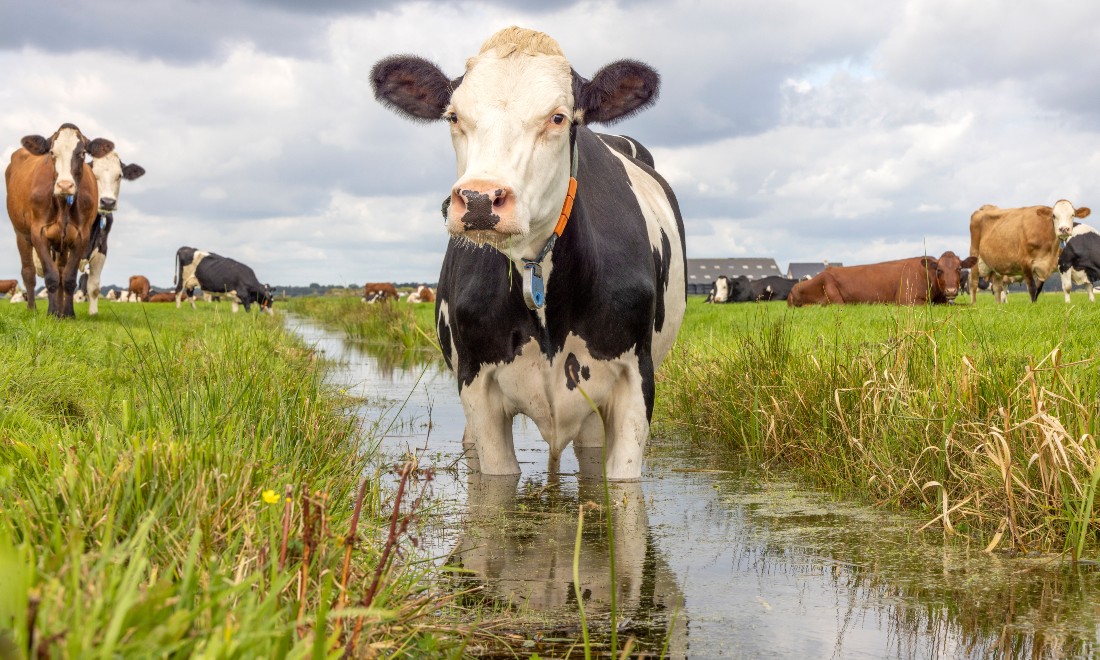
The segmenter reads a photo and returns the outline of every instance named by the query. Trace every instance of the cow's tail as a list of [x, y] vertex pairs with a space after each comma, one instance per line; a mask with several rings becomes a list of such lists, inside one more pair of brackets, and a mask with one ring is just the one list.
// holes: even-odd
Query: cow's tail
[[179, 252], [177, 251], [175, 259], [175, 270], [173, 280], [173, 285], [177, 287], [177, 294], [179, 290], [179, 286], [182, 281], [182, 267]]

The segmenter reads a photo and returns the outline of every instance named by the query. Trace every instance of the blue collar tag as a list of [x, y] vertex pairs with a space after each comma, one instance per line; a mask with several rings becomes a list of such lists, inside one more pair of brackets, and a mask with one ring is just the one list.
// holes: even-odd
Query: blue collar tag
[[534, 310], [542, 308], [545, 302], [544, 285], [542, 274], [541, 264], [533, 261], [525, 261], [523, 271], [523, 295], [525, 303], [529, 309]]

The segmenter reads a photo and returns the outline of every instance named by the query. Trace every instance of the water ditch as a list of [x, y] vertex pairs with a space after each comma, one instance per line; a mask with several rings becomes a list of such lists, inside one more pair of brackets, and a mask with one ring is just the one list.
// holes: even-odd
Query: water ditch
[[[669, 657], [720, 658], [1096, 657], [1100, 652], [1100, 572], [1094, 564], [1073, 565], [1053, 556], [1021, 557], [953, 544], [946, 546], [937, 532], [915, 533], [922, 521], [839, 500], [780, 474], [723, 462], [658, 436], [652, 440], [641, 482], [612, 485], [620, 642], [633, 635], [641, 651], [654, 655], [666, 647]], [[437, 563], [462, 568], [445, 581], [487, 612], [509, 612], [543, 624], [512, 635], [515, 649], [556, 658], [580, 635], [573, 585], [573, 547], [579, 506], [602, 501], [598, 457], [564, 452], [560, 475], [546, 474], [546, 448], [533, 425], [516, 420], [515, 442], [523, 473], [516, 477], [482, 477], [466, 470], [461, 443], [464, 420], [453, 379], [440, 360], [351, 343], [341, 334], [300, 318], [289, 318], [288, 325], [335, 366], [330, 377], [345, 390], [368, 427], [388, 430], [381, 442], [383, 461], [396, 462], [409, 451], [419, 450], [422, 465], [435, 468], [425, 528], [420, 531], [419, 553]], [[606, 640], [611, 587], [607, 568], [610, 550], [599, 511], [587, 514], [579, 572], [585, 607], [598, 640]]]

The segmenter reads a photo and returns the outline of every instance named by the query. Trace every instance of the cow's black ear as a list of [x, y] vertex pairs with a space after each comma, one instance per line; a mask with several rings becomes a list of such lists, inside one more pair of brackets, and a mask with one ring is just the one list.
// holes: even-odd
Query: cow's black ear
[[450, 100], [452, 89], [451, 82], [435, 64], [425, 59], [409, 55], [394, 55], [377, 62], [371, 70], [371, 84], [376, 98], [384, 105], [415, 121], [432, 121], [440, 119]]
[[604, 67], [589, 81], [582, 85], [580, 98], [575, 100], [576, 107], [583, 111], [583, 119], [585, 123], [612, 123], [626, 118], [644, 109], [655, 102], [659, 93], [660, 77], [654, 69], [643, 63], [632, 60], [620, 60]]
[[978, 259], [977, 256], [970, 256], [961, 261], [961, 268], [971, 268], [976, 264]]
[[22, 146], [33, 155], [41, 156], [49, 152], [49, 141], [45, 138], [39, 135], [29, 135], [22, 137], [21, 142]]
[[134, 180], [144, 175], [146, 171], [140, 165], [134, 164], [126, 164], [122, 170], [124, 179], [129, 180]]
[[89, 143], [87, 149], [88, 153], [94, 158], [102, 158], [114, 150], [115, 146], [112, 141], [102, 138], [96, 138]]

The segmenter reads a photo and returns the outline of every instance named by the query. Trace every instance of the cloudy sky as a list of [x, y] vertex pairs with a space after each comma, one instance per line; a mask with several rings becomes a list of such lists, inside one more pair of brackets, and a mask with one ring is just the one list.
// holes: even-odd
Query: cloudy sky
[[[62, 122], [75, 122], [87, 136], [113, 139], [123, 160], [144, 166], [146, 177], [123, 185], [103, 282], [125, 282], [131, 274], [146, 274], [156, 286], [170, 286], [175, 248], [189, 244], [252, 264], [263, 281], [286, 284], [436, 281], [446, 241], [438, 206], [456, 176], [446, 124], [410, 124], [374, 102], [368, 83], [369, 67], [385, 54], [412, 53], [428, 57], [454, 77], [489, 34], [512, 23], [554, 35], [582, 76], [626, 56], [648, 62], [662, 74], [663, 89], [656, 107], [609, 129], [643, 141], [678, 194], [686, 224], [688, 257], [771, 256], [785, 269], [789, 261], [865, 262], [968, 248], [967, 218], [982, 203], [1019, 207], [1068, 199], [1078, 206], [1100, 206], [1100, 4], [1089, 0], [1024, 3], [1007, 0], [834, 0], [642, 0], [634, 2], [420, 2], [328, 0], [118, 0], [0, 1], [0, 156], [5, 164], [24, 134], [50, 135]], [[18, 277], [18, 258], [10, 230], [0, 230], [0, 278]]]

